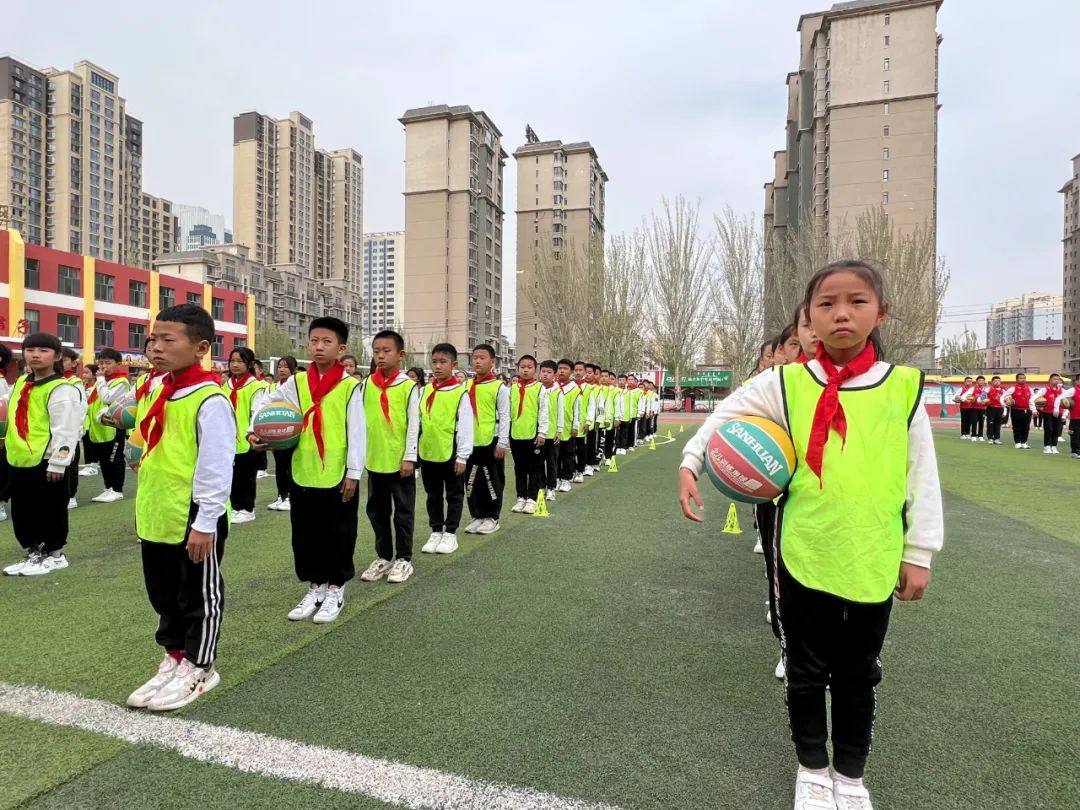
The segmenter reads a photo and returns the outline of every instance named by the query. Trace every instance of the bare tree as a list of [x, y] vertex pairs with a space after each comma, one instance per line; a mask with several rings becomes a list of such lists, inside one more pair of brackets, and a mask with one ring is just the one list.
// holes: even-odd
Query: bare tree
[[653, 212], [645, 224], [645, 240], [650, 280], [650, 297], [647, 319], [651, 334], [651, 345], [655, 360], [672, 372], [675, 380], [677, 405], [681, 400], [681, 379], [683, 372], [690, 368], [697, 352], [701, 349], [708, 326], [711, 245], [701, 240], [698, 228], [699, 204], [691, 204], [680, 196], [672, 203], [664, 200], [661, 215]]
[[556, 250], [549, 245], [534, 255], [532, 278], [533, 286], [527, 293], [534, 308], [542, 338], [555, 352], [573, 358], [583, 356], [587, 349], [592, 324], [590, 320], [600, 299], [603, 273], [602, 244], [598, 260], [597, 250], [591, 247], [579, 251], [572, 242], [568, 247]]
[[985, 364], [983, 353], [979, 348], [978, 336], [973, 332], [965, 328], [963, 335], [946, 338], [943, 344], [941, 355], [941, 368], [947, 374], [968, 373], [974, 370], [984, 368]]
[[596, 310], [590, 326], [587, 355], [613, 370], [625, 371], [639, 367], [643, 357], [645, 304], [648, 292], [647, 256], [644, 237], [639, 230], [627, 235], [615, 236], [609, 239], [603, 271], [601, 306]]
[[807, 283], [815, 271], [837, 255], [831, 248], [830, 240], [809, 214], [804, 214], [797, 224], [788, 226], [780, 238], [770, 231], [764, 237], [765, 271], [764, 333], [767, 338], [777, 335], [791, 322], [794, 311], [803, 300]]
[[714, 244], [717, 275], [709, 293], [714, 323], [713, 341], [717, 359], [732, 368], [735, 386], [755, 367], [764, 328], [764, 249], [760, 222], [752, 215], [740, 217], [728, 206], [721, 215], [715, 216], [716, 237]]

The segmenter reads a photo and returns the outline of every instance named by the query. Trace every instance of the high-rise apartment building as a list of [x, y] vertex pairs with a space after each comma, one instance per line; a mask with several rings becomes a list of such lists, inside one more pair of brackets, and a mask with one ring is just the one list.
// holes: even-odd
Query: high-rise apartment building
[[0, 206], [6, 206], [8, 222], [30, 242], [116, 262], [138, 263], [141, 259], [142, 151], [142, 122], [126, 114], [126, 102], [119, 94], [119, 77], [87, 61], [78, 62], [71, 70], [37, 69], [6, 56], [0, 59]]
[[404, 326], [405, 264], [405, 231], [394, 231], [365, 234], [363, 260], [363, 298], [366, 303], [363, 316], [363, 332], [366, 337], [371, 337], [385, 329], [401, 330]]
[[404, 317], [411, 351], [425, 355], [435, 343], [446, 340], [461, 348], [487, 342], [506, 357], [502, 328], [502, 261], [503, 171], [506, 155], [501, 146], [501, 132], [484, 112], [462, 105], [442, 105], [407, 110], [399, 120], [404, 125], [406, 142], [405, 175], [405, 238], [407, 296]]
[[861, 213], [881, 205], [900, 233], [924, 226], [936, 234], [938, 97], [938, 50], [941, 40], [936, 29], [937, 11], [943, 0], [856, 0], [834, 4], [830, 10], [804, 15], [799, 19], [800, 57], [798, 70], [787, 75], [788, 98], [785, 148], [774, 154], [774, 178], [765, 184], [765, 229], [774, 246], [783, 245], [788, 228], [813, 227], [820, 236], [838, 237], [852, 229]]
[[1080, 154], [1073, 158], [1073, 176], [1060, 190], [1064, 197], [1063, 266], [1063, 325], [1064, 361], [1066, 373], [1075, 376], [1080, 375]]
[[532, 354], [540, 358], [551, 357], [559, 348], [551, 336], [545, 335], [537, 317], [532, 291], [536, 287], [536, 262], [567, 262], [587, 259], [604, 246], [605, 189], [608, 178], [598, 160], [596, 152], [589, 142], [541, 141], [531, 127], [526, 127], [526, 142], [513, 153], [517, 164], [517, 255], [516, 348], [517, 355]]
[[140, 224], [141, 248], [138, 265], [151, 270], [155, 259], [164, 254], [173, 253], [178, 249], [179, 223], [171, 201], [144, 193], [141, 196], [141, 219]]
[[326, 253], [328, 261], [319, 278], [342, 280], [351, 289], [359, 290], [363, 275], [364, 242], [363, 223], [363, 165], [361, 155], [354, 150], [346, 148], [328, 153], [332, 172], [327, 188], [327, 195], [331, 200], [330, 211], [332, 223], [329, 233], [331, 241]]
[[986, 324], [986, 348], [1025, 341], [1038, 340], [1061, 340], [1062, 334], [1063, 297], [1058, 293], [1031, 292], [992, 305]]
[[178, 219], [179, 233], [177, 251], [194, 250], [213, 245], [232, 243], [232, 233], [226, 228], [224, 215], [212, 213], [204, 207], [179, 204], [173, 204], [173, 211]]

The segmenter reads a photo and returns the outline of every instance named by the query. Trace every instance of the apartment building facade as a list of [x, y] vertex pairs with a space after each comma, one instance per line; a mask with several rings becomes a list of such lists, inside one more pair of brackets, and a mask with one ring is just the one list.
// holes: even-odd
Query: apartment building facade
[[137, 265], [149, 269], [153, 267], [153, 262], [158, 256], [176, 251], [179, 238], [179, 221], [171, 201], [144, 193], [141, 196], [140, 227], [141, 248]]
[[1062, 336], [1064, 347], [1064, 366], [1067, 373], [1073, 376], [1080, 375], [1080, 154], [1072, 160], [1073, 175], [1060, 190], [1064, 198], [1063, 259], [1063, 321]]
[[405, 270], [405, 231], [365, 233], [363, 261], [363, 298], [366, 304], [363, 316], [363, 334], [369, 338], [384, 329], [404, 330]]

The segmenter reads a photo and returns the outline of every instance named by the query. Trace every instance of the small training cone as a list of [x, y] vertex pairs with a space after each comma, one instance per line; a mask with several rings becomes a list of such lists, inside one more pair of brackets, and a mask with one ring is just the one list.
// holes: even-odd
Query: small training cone
[[608, 473], [617, 473], [618, 471], [616, 459], [615, 457], [612, 457], [611, 464], [608, 469]]
[[654, 437], [650, 438], [649, 449], [652, 450], [656, 450], [656, 446], [655, 439]]
[[684, 432], [685, 428], [685, 426], [684, 425], [680, 423], [679, 430], [680, 433]]
[[550, 517], [543, 488], [538, 492], [537, 505], [532, 517]]
[[672, 433], [673, 432], [669, 429], [667, 433], [667, 439], [670, 440], [674, 440]]
[[729, 507], [728, 515], [722, 533], [741, 534], [742, 531], [739, 525], [736, 508], [733, 502]]

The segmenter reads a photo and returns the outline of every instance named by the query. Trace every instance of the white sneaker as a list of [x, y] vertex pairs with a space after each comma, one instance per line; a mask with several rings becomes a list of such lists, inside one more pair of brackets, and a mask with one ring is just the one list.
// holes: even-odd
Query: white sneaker
[[165, 711], [177, 709], [187, 705], [215, 687], [220, 681], [220, 676], [212, 665], [205, 668], [196, 666], [185, 658], [177, 667], [174, 676], [148, 701], [147, 708], [152, 711]]
[[829, 776], [816, 774], [800, 768], [797, 775], [795, 794], [794, 810], [836, 810], [837, 807], [834, 796], [833, 781]]
[[69, 510], [78, 508], [78, 502], [76, 497], [70, 497], [67, 507]]
[[573, 484], [578, 484], [583, 483], [584, 479], [584, 475], [581, 473], [577, 473], [571, 480]]
[[240, 510], [234, 510], [231, 515], [231, 524], [241, 524], [253, 522], [256, 518], [254, 511]]
[[526, 501], [522, 513], [531, 515], [535, 514], [537, 506], [537, 501], [530, 499]]
[[571, 483], [567, 480], [560, 480], [557, 486], [556, 491], [565, 493], [571, 491]]
[[110, 503], [123, 500], [124, 496], [122, 492], [117, 492], [111, 489], [106, 489], [105, 491], [92, 499], [93, 502], [104, 503]]
[[549, 489], [545, 491], [545, 497], [546, 501], [550, 503], [554, 501], [556, 497], [557, 489]]
[[595, 468], [590, 465], [586, 465], [584, 472], [584, 475], [590, 477], [595, 475]]
[[443, 538], [443, 533], [440, 531], [432, 531], [432, 532], [428, 540], [421, 549], [422, 553], [436, 553]]
[[1057, 440], [1057, 443], [1061, 443], [1063, 440], [1064, 442], [1065, 436], [1063, 435], [1061, 436], [1059, 436]]
[[25, 576], [37, 576], [44, 575], [59, 570], [65, 569], [70, 566], [65, 556], [61, 553], [56, 556], [51, 554], [37, 553], [35, 557], [27, 562], [20, 571], [18, 575]]
[[256, 479], [259, 480], [265, 479], [270, 477], [270, 473], [265, 470], [259, 470], [256, 475]]
[[781, 657], [776, 666], [774, 670], [774, 674], [776, 678], [782, 680], [785, 678], [786, 670], [784, 659]]
[[477, 529], [476, 533], [486, 535], [492, 534], [499, 530], [500, 526], [499, 522], [494, 519], [485, 519]]
[[759, 554], [764, 554], [764, 551], [760, 536], [757, 540], [753, 549], [753, 552]]
[[436, 550], [440, 554], [449, 554], [458, 549], [458, 543], [456, 534], [452, 533], [443, 533], [442, 538]]
[[280, 496], [278, 496], [269, 504], [267, 506], [268, 510], [277, 511], [280, 507], [282, 500]]
[[79, 471], [78, 475], [81, 477], [91, 477], [99, 474], [99, 467], [95, 464], [89, 464], [82, 467]]
[[1050, 454], [1052, 450], [1052, 448], [1048, 446], [1044, 446], [1043, 453], [1044, 454]]
[[320, 607], [314, 615], [313, 622], [317, 624], [330, 623], [336, 620], [342, 609], [344, 604], [344, 587], [328, 586], [324, 592], [324, 597]]
[[170, 655], [166, 654], [159, 666], [157, 674], [139, 687], [129, 695], [126, 702], [129, 707], [136, 708], [145, 708], [153, 697], [168, 683], [172, 680], [178, 667], [178, 662]]
[[1020, 446], [1024, 449], [1030, 449], [1030, 445], [1026, 443], [1024, 443]]
[[26, 551], [24, 559], [7, 566], [3, 570], [3, 574], [7, 576], [14, 576], [19, 575], [22, 569], [31, 562], [35, 555], [39, 553], [34, 548]]
[[0, 504], [0, 522], [6, 521], [8, 518], [6, 507], [4, 504]]
[[473, 520], [465, 526], [464, 532], [470, 534], [475, 534], [480, 526], [483, 522], [483, 520], [478, 518]]
[[1022, 443], [1015, 443], [1014, 446], [1015, 449], [1019, 449], [1022, 447]]
[[523, 510], [526, 502], [526, 498], [518, 498], [515, 503], [511, 508], [511, 511], [515, 513], [521, 513]]
[[413, 574], [414, 569], [410, 561], [402, 559], [396, 559], [387, 576], [387, 583], [400, 583], [405, 581]]
[[290, 498], [287, 497], [283, 499], [278, 507], [277, 511], [291, 512], [291, 503]]
[[604, 461], [604, 466], [610, 467], [612, 459], [607, 457]]
[[873, 810], [869, 792], [862, 783], [856, 784], [840, 779], [834, 778], [833, 783], [835, 805], [838, 810]]
[[388, 560], [380, 558], [376, 558], [362, 574], [359, 578], [363, 581], [372, 582], [377, 581], [383, 577], [392, 568], [392, 563]]
[[314, 615], [325, 601], [326, 589], [326, 585], [316, 585], [312, 584], [309, 588], [299, 603], [287, 614], [287, 618], [291, 621], [298, 621], [307, 619]]

